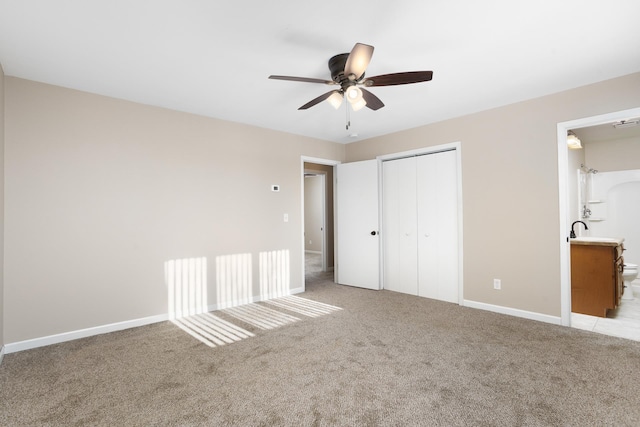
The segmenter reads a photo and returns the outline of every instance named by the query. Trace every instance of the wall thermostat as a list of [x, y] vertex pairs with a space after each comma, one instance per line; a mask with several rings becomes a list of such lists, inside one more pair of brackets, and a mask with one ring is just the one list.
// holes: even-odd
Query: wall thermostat
[[275, 192], [279, 192], [280, 190], [280, 186], [278, 185], [272, 185], [271, 188], [272, 191]]

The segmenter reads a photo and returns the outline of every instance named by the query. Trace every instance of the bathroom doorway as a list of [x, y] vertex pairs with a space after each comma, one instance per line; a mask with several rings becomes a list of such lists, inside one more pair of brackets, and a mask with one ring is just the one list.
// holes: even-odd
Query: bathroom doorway
[[[624, 126], [614, 129], [613, 124], [640, 117], [640, 108], [628, 110], [558, 124], [561, 255], [561, 294], [562, 324], [586, 330], [640, 341], [640, 293], [637, 286], [634, 300], [623, 300], [617, 310], [609, 310], [606, 318], [583, 315], [571, 312], [571, 299], [570, 245], [567, 239], [572, 221], [581, 220], [590, 225], [590, 230], [580, 232], [584, 236], [613, 237], [626, 237], [621, 235], [609, 236], [602, 235], [609, 233], [602, 220], [608, 207], [603, 202], [605, 197], [591, 193], [606, 172], [617, 170], [640, 169], [638, 161], [640, 150], [640, 126]], [[571, 131], [581, 140], [582, 148], [577, 150], [568, 150], [567, 145], [567, 131]], [[625, 251], [625, 262], [633, 262], [633, 251], [640, 255], [640, 247], [631, 252]], [[633, 238], [624, 244], [633, 244]], [[627, 260], [627, 253], [632, 257]]]

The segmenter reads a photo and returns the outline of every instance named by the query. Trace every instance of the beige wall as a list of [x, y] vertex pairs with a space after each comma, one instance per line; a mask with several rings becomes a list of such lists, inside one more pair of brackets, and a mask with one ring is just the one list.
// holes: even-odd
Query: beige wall
[[584, 144], [586, 164], [595, 169], [601, 172], [605, 172], [625, 170], [631, 170], [640, 169], [640, 137], [631, 137], [605, 141], [592, 141]]
[[[458, 141], [462, 143], [462, 164], [464, 227], [464, 299], [560, 317], [560, 253], [558, 184], [557, 123], [631, 108], [640, 107], [640, 72], [631, 75], [543, 97], [348, 145], [346, 151], [346, 161], [369, 159], [379, 155]], [[493, 290], [493, 278], [502, 279], [502, 291]]]
[[313, 176], [305, 177], [304, 182], [304, 196], [305, 246], [306, 251], [322, 252], [323, 202], [324, 195], [322, 189], [323, 187], [324, 175]]
[[[260, 297], [259, 255], [277, 250], [290, 253], [290, 290], [302, 287], [302, 240], [300, 156], [353, 161], [411, 149], [461, 141], [464, 221], [464, 299], [559, 317], [560, 301], [558, 194], [556, 123], [640, 106], [640, 73], [577, 89], [344, 146], [278, 132], [137, 104], [9, 77], [4, 78], [5, 104], [5, 209], [4, 342], [9, 343], [128, 320], [167, 313], [167, 285], [163, 271], [167, 261], [198, 257], [208, 259], [208, 304], [218, 304], [220, 284], [216, 262], [225, 263], [239, 254], [250, 254], [251, 296]], [[502, 291], [493, 291], [493, 278], [502, 278]], [[270, 184], [280, 184], [280, 193], [270, 192]], [[289, 213], [289, 223], [283, 223], [283, 213]]]
[[[168, 286], [165, 280], [165, 262], [204, 257], [207, 261], [207, 296], [209, 305], [221, 304], [220, 295], [229, 295], [233, 287], [251, 285], [250, 296], [259, 298], [263, 292], [259, 275], [261, 255], [275, 252], [289, 255], [289, 289], [302, 289], [301, 155], [342, 161], [345, 149], [343, 145], [128, 102], [6, 76], [6, 178], [5, 339], [8, 343], [168, 313]], [[250, 260], [252, 265], [237, 273], [235, 263]], [[271, 192], [271, 184], [281, 185], [281, 192]], [[290, 222], [284, 223], [283, 214], [288, 213]]]
[[4, 302], [4, 144], [5, 125], [4, 118], [4, 82], [5, 78], [3, 69], [0, 63], [0, 349], [2, 349], [5, 343], [4, 336], [4, 319], [5, 315]]

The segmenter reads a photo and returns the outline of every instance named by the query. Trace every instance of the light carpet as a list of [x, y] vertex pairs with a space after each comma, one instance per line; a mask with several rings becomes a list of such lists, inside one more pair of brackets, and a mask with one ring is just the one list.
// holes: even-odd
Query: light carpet
[[[271, 426], [541, 426], [640, 425], [640, 343], [464, 307], [433, 300], [386, 291], [372, 291], [332, 284], [331, 274], [317, 273], [310, 275], [306, 292], [292, 299], [253, 304], [240, 310], [212, 312], [218, 326], [227, 324], [250, 334], [218, 344], [206, 344], [173, 323], [166, 322], [6, 355], [0, 369], [0, 426]], [[199, 319], [189, 323], [202, 325], [213, 320]]]

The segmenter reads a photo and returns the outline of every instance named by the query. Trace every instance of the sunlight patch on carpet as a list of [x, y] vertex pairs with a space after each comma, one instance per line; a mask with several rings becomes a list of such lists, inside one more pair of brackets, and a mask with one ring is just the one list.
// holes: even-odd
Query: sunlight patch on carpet
[[298, 318], [254, 303], [227, 309], [224, 310], [224, 313], [258, 328], [265, 330], [272, 329], [301, 320]]
[[210, 347], [215, 347], [233, 343], [256, 335], [221, 318], [210, 313], [204, 313], [201, 314], [170, 320], [176, 325], [193, 337]]
[[317, 317], [329, 314], [336, 311], [342, 310], [341, 308], [327, 304], [299, 297], [295, 296], [286, 297], [265, 301], [265, 304], [269, 304], [273, 306], [281, 308], [310, 317]]

